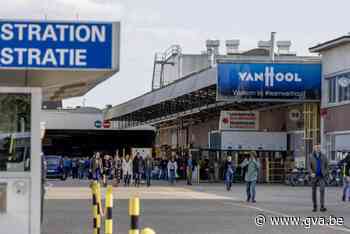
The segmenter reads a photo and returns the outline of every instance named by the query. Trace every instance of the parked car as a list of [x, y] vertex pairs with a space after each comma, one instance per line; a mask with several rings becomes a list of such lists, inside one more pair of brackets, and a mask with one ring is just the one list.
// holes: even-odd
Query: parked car
[[65, 180], [66, 178], [63, 167], [63, 158], [62, 156], [54, 155], [46, 155], [45, 158], [47, 166], [47, 178], [58, 178], [62, 180]]

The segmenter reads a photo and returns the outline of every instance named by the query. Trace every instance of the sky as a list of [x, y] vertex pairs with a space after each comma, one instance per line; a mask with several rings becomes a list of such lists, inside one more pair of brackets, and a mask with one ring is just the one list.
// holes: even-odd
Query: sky
[[258, 40], [268, 40], [271, 31], [276, 31], [276, 40], [292, 40], [292, 51], [296, 51], [298, 55], [309, 55], [308, 48], [324, 41], [346, 34], [350, 32], [348, 13], [350, 8], [350, 2], [346, 0], [323, 1], [317, 0], [214, 0], [109, 0], [1, 0], [0, 17], [7, 19], [31, 19], [121, 21], [121, 42], [120, 71], [81, 97], [64, 100], [64, 106], [71, 107], [83, 104], [102, 108], [109, 104], [114, 105], [122, 103], [149, 91], [151, 87], [154, 53], [163, 51], [173, 44], [181, 45], [183, 53], [199, 53], [205, 49], [205, 40], [210, 39], [221, 39], [221, 52], [225, 53], [224, 40], [231, 39], [240, 39], [240, 50], [255, 48]]

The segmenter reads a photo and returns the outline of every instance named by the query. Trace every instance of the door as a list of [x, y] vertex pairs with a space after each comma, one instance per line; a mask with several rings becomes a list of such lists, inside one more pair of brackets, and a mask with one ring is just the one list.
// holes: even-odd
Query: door
[[0, 227], [5, 228], [6, 233], [17, 234], [29, 233], [30, 226], [29, 219], [30, 214], [29, 211], [30, 186], [29, 179], [25, 178], [12, 178], [10, 179], [0, 178]]

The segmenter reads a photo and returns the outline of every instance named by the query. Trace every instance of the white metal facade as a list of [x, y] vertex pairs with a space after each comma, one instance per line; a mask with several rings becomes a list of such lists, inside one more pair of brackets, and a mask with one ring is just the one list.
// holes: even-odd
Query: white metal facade
[[[327, 153], [332, 161], [336, 161], [342, 159], [344, 156], [343, 152], [350, 152], [350, 128], [348, 128], [344, 121], [338, 121], [338, 126], [341, 126], [342, 129], [335, 128], [335, 126], [330, 127], [326, 125], [332, 120], [328, 118], [340, 117], [339, 115], [344, 115], [350, 111], [350, 101], [339, 101], [338, 80], [336, 80], [336, 84], [334, 102], [329, 102], [330, 94], [330, 84], [329, 79], [339, 77], [350, 72], [350, 42], [342, 42], [340, 43], [335, 42], [333, 47], [322, 49], [316, 52], [320, 52], [322, 56], [322, 97], [321, 106], [323, 109], [327, 109], [325, 116], [321, 116], [321, 143], [323, 148]], [[331, 117], [326, 116], [331, 114]]]

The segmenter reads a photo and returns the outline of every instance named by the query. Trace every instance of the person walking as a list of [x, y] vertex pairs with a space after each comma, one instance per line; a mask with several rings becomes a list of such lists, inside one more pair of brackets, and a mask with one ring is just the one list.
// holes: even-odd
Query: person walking
[[90, 164], [92, 173], [92, 179], [95, 180], [99, 181], [100, 179], [101, 174], [102, 170], [102, 162], [100, 157], [100, 153], [98, 151], [93, 157]]
[[161, 159], [160, 164], [160, 179], [167, 180], [168, 180], [168, 171], [167, 164], [168, 166], [168, 161], [165, 156]]
[[108, 181], [111, 174], [112, 164], [111, 155], [110, 157], [107, 153], [103, 158], [102, 165], [103, 163], [103, 184], [106, 188], [107, 187]]
[[72, 161], [72, 177], [73, 179], [77, 179], [78, 177], [78, 173], [79, 159], [77, 158], [73, 158]]
[[148, 187], [152, 186], [151, 185], [152, 174], [153, 168], [153, 160], [151, 156], [149, 155], [148, 154], [145, 160], [145, 168], [146, 182]]
[[78, 176], [80, 180], [84, 179], [85, 162], [85, 161], [83, 157], [81, 157], [78, 161], [78, 174], [79, 174]]
[[112, 162], [110, 157], [109, 155], [105, 155], [103, 161], [103, 183], [105, 187], [107, 187], [108, 181], [109, 180], [112, 166]]
[[186, 173], [187, 181], [187, 185], [192, 185], [192, 176], [194, 168], [194, 161], [193, 161], [191, 153], [190, 153], [187, 160], [186, 167]]
[[92, 178], [91, 177], [89, 172], [90, 168], [90, 161], [89, 157], [85, 157], [84, 162], [84, 176], [88, 179]]
[[348, 153], [346, 157], [338, 163], [338, 166], [343, 168], [343, 188], [342, 201], [350, 201], [350, 153]]
[[122, 162], [122, 170], [124, 181], [124, 186], [129, 186], [133, 170], [133, 164], [132, 160], [131, 160], [129, 155], [126, 155]]
[[228, 156], [226, 161], [224, 165], [224, 169], [225, 183], [227, 191], [230, 191], [232, 186], [232, 184], [234, 173], [235, 170], [234, 165], [232, 161], [232, 157], [230, 156]]
[[65, 156], [63, 162], [64, 170], [65, 178], [68, 178], [70, 175], [70, 170], [71, 162], [67, 156]]
[[171, 159], [168, 163], [167, 166], [169, 181], [171, 185], [175, 185], [174, 184], [176, 180], [176, 173], [178, 166], [174, 156], [173, 155]]
[[248, 159], [247, 158], [241, 163], [240, 167], [242, 168], [246, 167], [245, 179], [246, 185], [247, 202], [251, 201], [253, 203], [257, 202], [256, 201], [256, 184], [260, 167], [260, 163], [257, 160], [256, 156], [256, 152], [252, 151], [254, 152], [251, 152]]
[[208, 167], [209, 171], [209, 183], [214, 183], [215, 181], [215, 164], [214, 159], [210, 159]]
[[132, 162], [133, 164], [133, 172], [132, 170], [133, 174], [134, 185], [135, 187], [139, 186], [140, 175], [139, 168], [139, 163], [140, 159], [139, 157], [139, 153], [136, 153]]
[[329, 167], [327, 156], [321, 152], [321, 148], [319, 144], [318, 144], [313, 147], [313, 152], [309, 155], [308, 164], [308, 171], [311, 178], [312, 190], [313, 212], [317, 212], [317, 186], [319, 186], [320, 194], [320, 203], [321, 207], [319, 211], [324, 212], [328, 209], [325, 208], [325, 193], [326, 179], [328, 175], [328, 165]]
[[138, 186], [140, 186], [142, 179], [145, 178], [145, 161], [142, 155], [140, 153], [139, 156], [138, 169], [139, 173], [138, 182]]
[[114, 165], [115, 175], [116, 183], [117, 187], [121, 182], [122, 178], [122, 165], [123, 159], [118, 154], [118, 150], [115, 156]]

